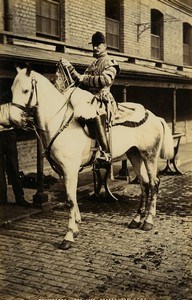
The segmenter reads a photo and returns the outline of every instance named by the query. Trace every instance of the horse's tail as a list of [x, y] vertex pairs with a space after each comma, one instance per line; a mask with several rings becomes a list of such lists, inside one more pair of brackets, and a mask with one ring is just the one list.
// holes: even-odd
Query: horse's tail
[[163, 118], [160, 118], [160, 121], [163, 127], [163, 138], [160, 153], [160, 157], [163, 159], [172, 159], [174, 155], [174, 144], [173, 137], [171, 131], [169, 127]]

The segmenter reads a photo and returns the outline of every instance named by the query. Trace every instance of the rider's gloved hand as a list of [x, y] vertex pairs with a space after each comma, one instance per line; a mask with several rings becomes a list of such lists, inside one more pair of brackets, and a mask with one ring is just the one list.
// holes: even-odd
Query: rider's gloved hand
[[80, 75], [78, 79], [79, 79], [79, 83], [82, 83], [84, 79], [85, 75], [83, 74], [81, 75]]

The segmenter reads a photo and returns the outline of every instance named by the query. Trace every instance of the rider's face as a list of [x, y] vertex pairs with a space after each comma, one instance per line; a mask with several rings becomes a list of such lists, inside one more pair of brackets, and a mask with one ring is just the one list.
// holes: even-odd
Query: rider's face
[[97, 45], [96, 44], [94, 45], [93, 43], [93, 51], [94, 57], [97, 57], [101, 55], [101, 54], [105, 52], [107, 47], [105, 43], [101, 43]]

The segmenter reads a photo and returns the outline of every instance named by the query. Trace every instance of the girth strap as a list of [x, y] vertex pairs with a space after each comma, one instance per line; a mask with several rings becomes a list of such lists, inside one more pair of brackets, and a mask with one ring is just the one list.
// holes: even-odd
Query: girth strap
[[54, 171], [58, 174], [61, 175], [55, 165], [55, 163], [53, 159], [51, 158], [50, 154], [51, 148], [54, 142], [59, 135], [59, 134], [63, 132], [63, 130], [69, 126], [69, 124], [71, 121], [74, 115], [73, 111], [67, 121], [62, 124], [64, 125], [61, 125], [59, 129], [51, 140], [48, 146], [44, 152], [44, 154], [46, 158], [49, 162]]

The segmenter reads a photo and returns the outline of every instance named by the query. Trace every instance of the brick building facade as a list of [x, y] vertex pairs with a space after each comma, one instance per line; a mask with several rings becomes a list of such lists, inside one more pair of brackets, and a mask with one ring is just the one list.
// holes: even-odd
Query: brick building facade
[[[10, 87], [16, 73], [14, 63], [30, 62], [32, 68], [50, 78], [55, 71], [57, 61], [63, 56], [74, 64], [81, 73], [93, 61], [90, 41], [92, 34], [98, 30], [104, 32], [107, 37], [109, 54], [119, 62], [121, 69], [121, 73], [116, 79], [112, 91], [117, 101], [126, 101], [139, 102], [156, 114], [165, 118], [174, 131], [181, 132], [186, 135], [182, 139], [183, 143], [192, 141], [192, 5], [190, 0], [88, 0], [0, 0], [0, 102], [7, 101], [11, 99]], [[33, 133], [18, 131], [18, 143], [20, 163], [20, 168], [25, 172], [34, 170], [36, 163], [36, 141]]]

